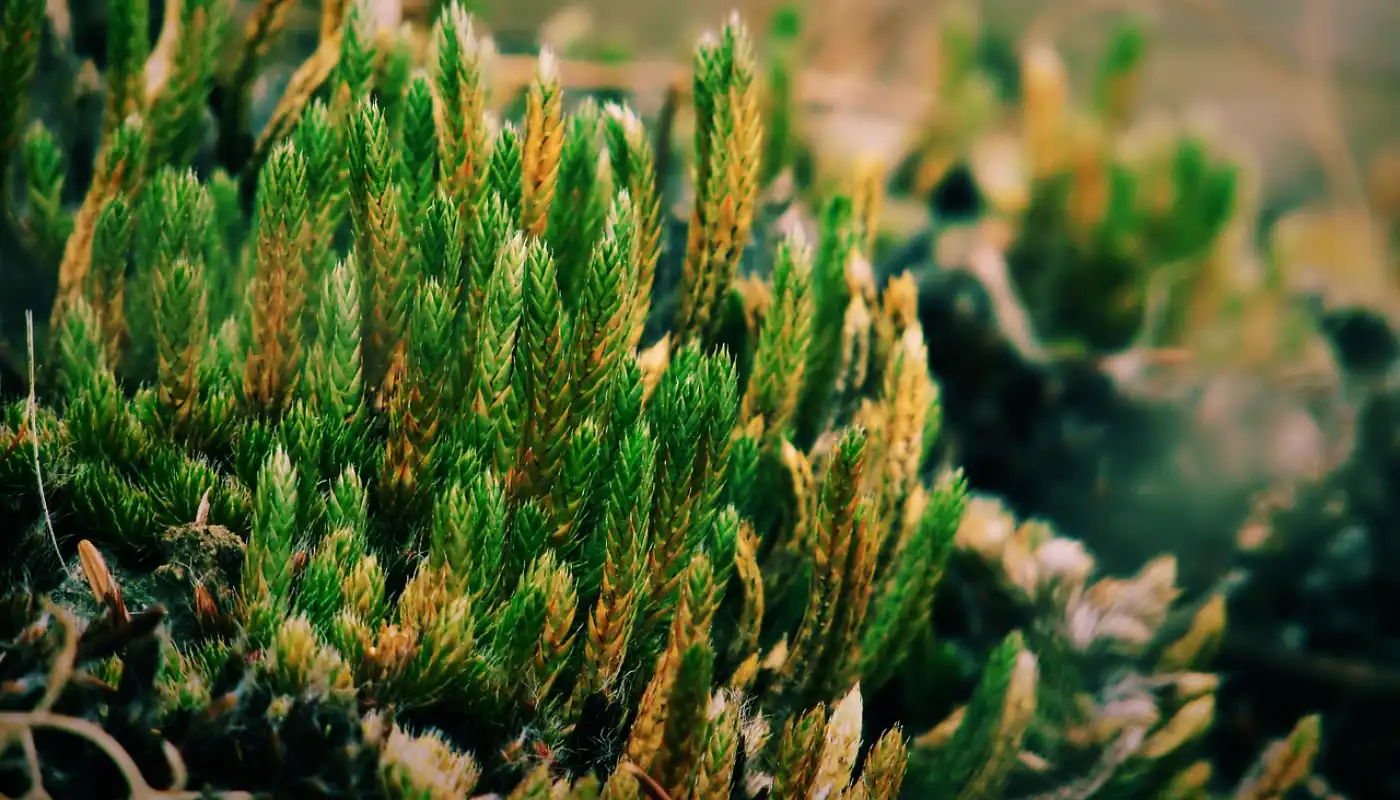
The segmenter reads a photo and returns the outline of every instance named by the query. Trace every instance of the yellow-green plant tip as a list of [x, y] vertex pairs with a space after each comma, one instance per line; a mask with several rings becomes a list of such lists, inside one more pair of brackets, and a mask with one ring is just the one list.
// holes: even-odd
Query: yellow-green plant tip
[[488, 137], [484, 114], [486, 98], [483, 73], [486, 50], [473, 31], [472, 21], [461, 2], [453, 1], [440, 14], [434, 27], [432, 52], [430, 60], [438, 135], [439, 159], [443, 187], [465, 222], [471, 220], [478, 193], [487, 175]]
[[386, 740], [379, 775], [381, 789], [391, 800], [444, 800], [469, 796], [480, 778], [480, 768], [471, 756], [457, 752], [436, 732], [427, 732], [414, 736], [398, 726], [394, 725]]
[[556, 188], [563, 141], [562, 89], [560, 85], [556, 61], [553, 51], [546, 47], [540, 52], [536, 73], [528, 92], [521, 168], [522, 196], [520, 227], [537, 238], [544, 235]]
[[861, 740], [863, 705], [860, 689], [857, 685], [835, 706], [827, 725], [816, 776], [814, 790], [819, 793], [838, 794], [844, 791], [850, 782]]

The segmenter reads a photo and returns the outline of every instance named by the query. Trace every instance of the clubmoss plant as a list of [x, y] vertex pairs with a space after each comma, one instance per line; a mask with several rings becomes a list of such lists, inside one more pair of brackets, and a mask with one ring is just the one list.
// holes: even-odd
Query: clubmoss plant
[[[55, 146], [38, 128], [25, 147], [30, 228], [57, 287], [39, 410], [10, 405], [0, 426], [0, 495], [32, 510], [35, 457], [50, 480], [42, 488], [66, 540], [84, 537], [82, 568], [120, 647], [73, 639], [64, 614], [27, 618], [26, 648], [63, 631], [62, 647], [29, 655], [45, 700], [31, 703], [25, 678], [1, 683], [0, 731], [21, 745], [0, 753], [0, 781], [75, 782], [59, 747], [31, 732], [61, 724], [57, 705], [85, 663], [121, 673], [120, 702], [152, 697], [139, 713], [96, 712], [95, 726], [141, 756], [137, 767], [116, 760], [129, 788], [167, 777], [169, 785], [305, 796], [629, 798], [1005, 796], [1028, 750], [1093, 748], [1107, 733], [1075, 729], [1046, 674], [1098, 690], [1085, 646], [1086, 613], [1161, 616], [1171, 591], [1101, 607], [1106, 590], [1058, 583], [1039, 627], [1006, 633], [957, 721], [911, 742], [899, 717], [874, 724], [866, 703], [906, 681], [969, 505], [961, 475], [925, 464], [941, 420], [910, 280], [877, 291], [864, 267], [881, 183], [867, 172], [823, 207], [815, 240], [790, 230], [768, 247], [769, 277], [744, 279], [757, 303], [745, 307], [739, 262], [751, 240], [765, 144], [756, 53], [737, 17], [699, 45], [694, 58], [695, 200], [676, 262], [681, 275], [670, 335], [639, 351], [666, 245], [657, 159], [640, 119], [630, 108], [587, 101], [566, 113], [555, 57], [542, 53], [521, 120], [494, 121], [486, 111], [493, 48], [455, 2], [436, 16], [427, 63], [405, 66], [406, 50], [368, 33], [365, 9], [328, 3], [323, 43], [238, 176], [191, 171], [205, 106], [216, 79], [229, 97], [224, 125], [241, 130], [248, 82], [286, 4], [262, 3], [222, 77], [212, 61], [226, 32], [224, 3], [196, 0], [180, 5], [162, 79], [152, 92], [133, 84], [144, 4], [118, 2], [105, 133], [92, 183], [70, 224], [56, 208]], [[1166, 761], [1209, 720], [1209, 706], [1187, 701], [1168, 724], [1138, 726], [1132, 776], [1188, 781]], [[119, 583], [93, 560], [102, 551], [120, 563], [187, 575], [152, 611], [128, 612]], [[308, 729], [339, 745], [328, 757], [238, 774], [211, 752], [248, 766], [267, 740], [306, 743]], [[1252, 784], [1262, 797], [1299, 778], [1317, 738], [1314, 724], [1281, 748]], [[6, 6], [0, 64], [27, 64], [33, 3]], [[1162, 661], [1186, 670], [1214, 634], [1209, 613]], [[150, 635], [165, 612], [198, 622], [166, 644]], [[0, 145], [10, 154], [20, 112], [0, 106]], [[68, 796], [115, 796], [98, 775]], [[238, 186], [250, 187], [251, 217], [241, 211]], [[174, 541], [208, 546], [175, 556]], [[210, 566], [231, 548], [230, 569]]]
[[1223, 157], [1206, 138], [1188, 131], [1164, 136], [1130, 128], [1145, 55], [1143, 32], [1127, 23], [1116, 30], [1098, 74], [1095, 108], [1083, 111], [1070, 107], [1064, 69], [1055, 50], [1047, 45], [1033, 46], [1022, 63], [1023, 121], [1029, 183], [1020, 237], [1007, 255], [1012, 274], [1042, 337], [1097, 352], [1119, 350], [1138, 343], [1175, 346], [1188, 339], [1190, 311], [1219, 283], [1210, 258], [1243, 203], [1244, 186], [1241, 166]]

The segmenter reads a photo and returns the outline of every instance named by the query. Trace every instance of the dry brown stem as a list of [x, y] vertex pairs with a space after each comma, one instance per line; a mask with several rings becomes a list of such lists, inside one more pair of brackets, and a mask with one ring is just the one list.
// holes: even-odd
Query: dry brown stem
[[[149, 786], [132, 757], [116, 739], [94, 722], [51, 712], [52, 708], [69, 682], [73, 679], [79, 651], [79, 633], [76, 621], [70, 612], [45, 600], [45, 612], [56, 619], [62, 630], [63, 642], [50, 667], [44, 695], [30, 712], [0, 712], [0, 743], [13, 736], [19, 739], [30, 775], [31, 787], [25, 797], [37, 800], [51, 797], [42, 786], [41, 765], [33, 734], [36, 729], [58, 730], [86, 740], [102, 751], [122, 774], [128, 785], [132, 800], [192, 800], [209, 795], [201, 792], [184, 790], [184, 784], [188, 773], [177, 751], [166, 742], [164, 749], [174, 779], [171, 788], [159, 790]], [[229, 800], [251, 800], [253, 794], [245, 792], [224, 792], [214, 795]]]

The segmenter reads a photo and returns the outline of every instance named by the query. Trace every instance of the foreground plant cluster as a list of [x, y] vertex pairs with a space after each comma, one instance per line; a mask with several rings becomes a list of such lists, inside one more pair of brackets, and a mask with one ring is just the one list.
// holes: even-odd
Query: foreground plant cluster
[[[212, 67], [229, 31], [221, 2], [188, 0], [152, 53], [142, 0], [111, 3], [104, 129], [92, 180], [76, 210], [64, 204], [62, 145], [39, 123], [25, 127], [22, 98], [45, 26], [42, 2], [12, 0], [0, 28], [4, 154], [19, 152], [26, 198], [5, 198], [8, 219], [58, 292], [43, 336], [31, 337], [31, 394], [5, 407], [0, 447], [6, 549], [28, 560], [8, 566], [0, 672], [0, 793], [35, 797], [220, 796], [454, 798], [495, 791], [513, 797], [1204, 797], [1216, 788], [1195, 744], [1212, 722], [1215, 676], [1201, 670], [1224, 623], [1221, 604], [1209, 602], [1179, 631], [1165, 624], [1176, 594], [1174, 562], [1160, 559], [1131, 580], [1093, 579], [1094, 562], [1079, 544], [970, 496], [959, 473], [929, 464], [941, 417], [910, 276], [877, 287], [866, 259], [879, 206], [878, 181], [824, 199], [815, 236], [783, 227], [749, 276], [740, 267], [755, 230], [765, 137], [755, 52], [738, 20], [698, 46], [694, 61], [693, 205], [684, 237], [668, 242], [657, 153], [636, 113], [585, 99], [567, 112], [554, 58], [542, 53], [519, 121], [487, 112], [492, 46], [456, 4], [440, 12], [423, 69], [400, 69], [359, 8], [328, 3], [318, 52], [298, 75], [241, 174], [193, 171], [211, 88], [222, 88], [224, 109], [246, 107], [246, 91], [284, 4], [260, 5], [229, 76]], [[933, 679], [910, 652], [928, 650], [934, 596], [954, 551], [977, 558], [992, 584], [1032, 612], [1024, 628], [999, 633], [972, 694], [953, 708], [909, 710], [873, 727], [867, 697], [897, 708], [903, 687]], [[1233, 797], [1279, 797], [1306, 778], [1321, 735], [1312, 717], [1267, 753]], [[18, 588], [58, 549], [68, 577], [52, 600]], [[669, 253], [681, 273], [674, 297], [652, 302]], [[651, 342], [647, 322], [664, 312], [669, 332]]]

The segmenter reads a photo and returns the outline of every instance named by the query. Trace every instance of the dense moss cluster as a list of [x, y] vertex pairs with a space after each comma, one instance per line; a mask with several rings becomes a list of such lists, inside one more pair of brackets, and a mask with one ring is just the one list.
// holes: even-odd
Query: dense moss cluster
[[[16, 590], [0, 627], [10, 644], [0, 663], [0, 791], [69, 797], [241, 795], [445, 798], [497, 791], [516, 797], [998, 797], [1037, 791], [1199, 797], [1211, 775], [1190, 746], [1211, 722], [1213, 676], [1197, 672], [1224, 622], [1218, 603], [1207, 603], [1184, 631], [1164, 625], [1176, 593], [1170, 558], [1131, 580], [1091, 579], [1095, 563], [1077, 544], [971, 498], [959, 472], [928, 463], [941, 421], [912, 277], [877, 286], [869, 262], [883, 181], [867, 164], [847, 192], [827, 195], [811, 236], [799, 226], [772, 226], [757, 275], [740, 275], [756, 224], [767, 139], [755, 47], [737, 19], [697, 46], [693, 64], [692, 200], [684, 237], [668, 241], [658, 154], [640, 118], [623, 104], [566, 103], [555, 57], [542, 52], [518, 121], [491, 112], [492, 44], [455, 3], [437, 15], [425, 61], [344, 2], [326, 2], [320, 42], [256, 139], [244, 133], [250, 83], [287, 4], [270, 0], [257, 6], [230, 69], [217, 70], [229, 11], [219, 0], [178, 3], [152, 49], [144, 0], [111, 3], [101, 152], [77, 208], [64, 203], [63, 145], [39, 122], [19, 137], [44, 6], [12, 0], [0, 26], [0, 153], [20, 152], [27, 197], [4, 208], [56, 300], [32, 352], [30, 396], [7, 405], [0, 431], [0, 492], [8, 507], [6, 588]], [[932, 603], [954, 551], [975, 555], [1001, 590], [1031, 612], [1025, 629], [998, 633], [969, 700], [918, 738], [905, 737], [936, 708], [872, 727], [865, 700], [928, 680]], [[1319, 737], [1311, 718], [1239, 789], [1238, 797], [1277, 797], [1305, 776]], [[37, 576], [55, 548], [68, 575], [56, 598], [85, 583], [90, 601], [52, 605], [21, 589], [21, 575]], [[206, 108], [218, 88], [222, 155], [246, 162], [240, 173], [196, 169]], [[668, 257], [679, 268], [675, 297], [653, 298]], [[662, 312], [666, 335], [645, 337]]]

